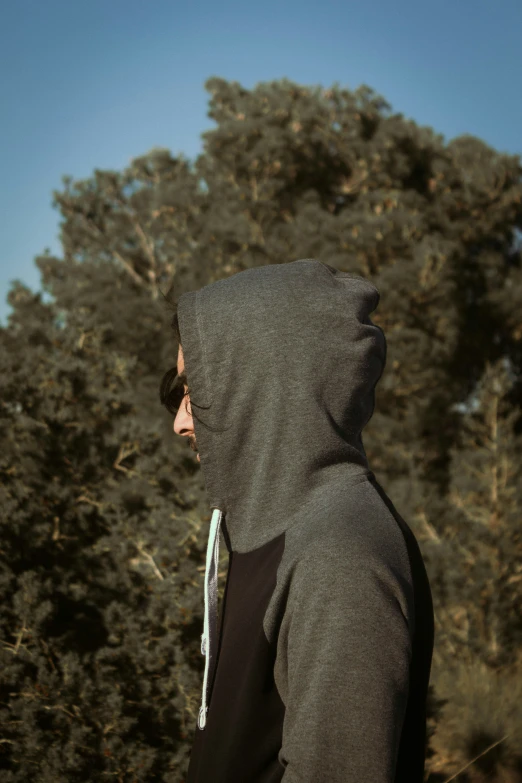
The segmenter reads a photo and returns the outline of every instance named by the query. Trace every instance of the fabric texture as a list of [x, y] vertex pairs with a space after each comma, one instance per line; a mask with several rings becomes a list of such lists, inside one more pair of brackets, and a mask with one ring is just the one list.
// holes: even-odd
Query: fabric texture
[[[292, 262], [249, 269], [182, 295], [178, 303], [179, 324], [201, 468], [212, 514], [206, 561], [202, 650], [205, 660], [202, 701], [196, 725], [187, 781], [193, 783], [423, 783], [426, 736], [426, 705], [434, 639], [434, 617], [430, 587], [418, 542], [370, 470], [361, 435], [374, 410], [376, 386], [386, 365], [386, 339], [370, 316], [379, 303], [379, 292], [371, 282], [310, 258]], [[228, 549], [229, 563], [224, 598], [218, 613], [217, 569], [221, 537]]]

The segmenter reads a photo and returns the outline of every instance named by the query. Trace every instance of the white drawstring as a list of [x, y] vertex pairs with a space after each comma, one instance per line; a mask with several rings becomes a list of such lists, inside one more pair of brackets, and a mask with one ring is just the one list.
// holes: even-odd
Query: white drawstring
[[204, 619], [204, 631], [201, 637], [201, 654], [206, 656], [202, 701], [198, 717], [198, 726], [202, 731], [205, 727], [208, 709], [207, 702], [207, 692], [210, 667], [214, 665], [214, 660], [216, 655], [217, 627], [217, 591], [219, 556], [219, 532], [224, 512], [215, 507], [212, 514], [210, 529], [207, 547], [204, 589], [205, 604]]

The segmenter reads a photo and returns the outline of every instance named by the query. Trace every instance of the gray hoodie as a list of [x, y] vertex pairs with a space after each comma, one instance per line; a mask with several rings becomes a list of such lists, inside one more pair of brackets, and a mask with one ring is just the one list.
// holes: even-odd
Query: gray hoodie
[[[384, 332], [369, 317], [379, 303], [379, 292], [369, 280], [338, 270], [313, 258], [252, 268], [182, 295], [178, 303], [179, 324], [201, 467], [212, 514], [206, 560], [202, 646], [205, 662], [202, 701], [195, 730], [187, 783], [423, 783], [426, 737], [426, 705], [434, 639], [433, 600], [421, 552], [413, 534], [377, 481], [368, 464], [361, 433], [374, 411], [375, 389], [387, 362]], [[223, 603], [218, 614], [217, 577], [220, 535], [228, 548], [229, 562]]]

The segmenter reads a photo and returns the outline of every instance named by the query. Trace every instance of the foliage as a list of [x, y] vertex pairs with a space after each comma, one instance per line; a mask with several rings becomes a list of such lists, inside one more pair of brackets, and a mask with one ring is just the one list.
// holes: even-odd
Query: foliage
[[[1, 331], [1, 522], [0, 775], [7, 783], [79, 781], [183, 781], [200, 698], [203, 661], [199, 648], [203, 608], [202, 590], [208, 514], [199, 465], [171, 433], [172, 421], [158, 405], [158, 381], [177, 356], [162, 293], [171, 297], [252, 266], [317, 257], [338, 268], [371, 277], [382, 294], [374, 320], [386, 331], [389, 358], [364, 440], [371, 467], [420, 540], [435, 598], [436, 626], [428, 766], [438, 782], [509, 732], [502, 757], [482, 756], [490, 777], [522, 764], [522, 714], [499, 696], [492, 713], [479, 682], [494, 680], [499, 694], [507, 694], [520, 674], [522, 616], [521, 519], [522, 270], [519, 232], [522, 228], [522, 169], [519, 157], [498, 153], [476, 137], [462, 136], [450, 141], [392, 111], [388, 103], [364, 85], [356, 90], [299, 86], [285, 79], [247, 88], [213, 77], [206, 82], [214, 128], [203, 135], [203, 151], [193, 163], [159, 148], [135, 160], [122, 172], [98, 170], [81, 182], [66, 176], [54, 199], [61, 216], [62, 258], [45, 254], [36, 259], [49, 304], [17, 282], [8, 295], [14, 311]], [[467, 780], [482, 779], [479, 760], [466, 769]], [[472, 683], [462, 672], [480, 672]]]

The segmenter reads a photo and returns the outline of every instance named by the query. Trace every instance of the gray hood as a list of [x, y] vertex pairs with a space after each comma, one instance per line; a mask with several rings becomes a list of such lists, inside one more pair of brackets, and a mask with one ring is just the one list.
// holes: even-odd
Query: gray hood
[[179, 325], [192, 409], [202, 422], [194, 418], [194, 427], [210, 509], [220, 509], [225, 521], [229, 550], [245, 553], [264, 545], [297, 521], [311, 491], [319, 484], [342, 485], [370, 472], [361, 435], [374, 410], [375, 389], [386, 364], [386, 341], [382, 330], [369, 318], [381, 298], [375, 286], [364, 278], [343, 272], [314, 259], [303, 259], [287, 263], [251, 268], [182, 295], [178, 302]]

